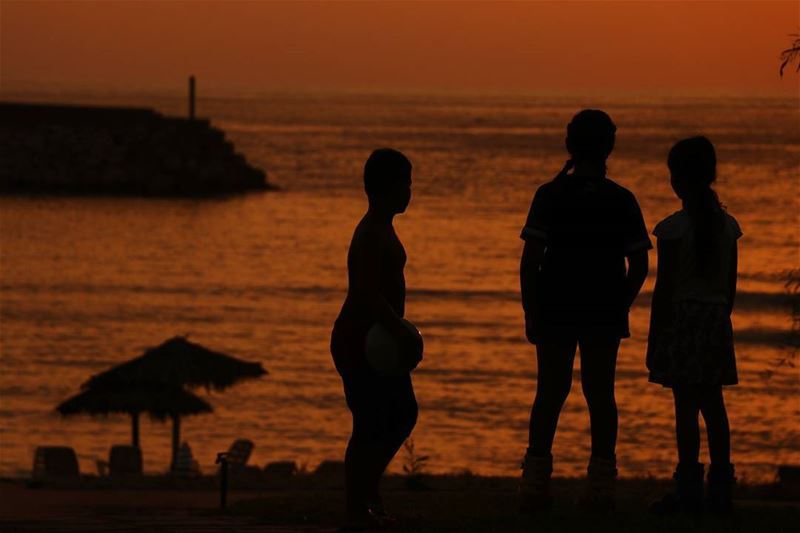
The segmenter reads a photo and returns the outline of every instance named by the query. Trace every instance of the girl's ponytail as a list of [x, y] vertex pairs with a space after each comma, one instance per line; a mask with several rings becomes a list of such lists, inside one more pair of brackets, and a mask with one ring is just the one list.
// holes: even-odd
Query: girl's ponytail
[[713, 276], [717, 269], [717, 263], [721, 253], [719, 249], [724, 217], [724, 208], [712, 186], [716, 178], [716, 157], [713, 145], [706, 137], [699, 136], [678, 141], [669, 153], [668, 164], [672, 175], [673, 187], [682, 200], [692, 222], [694, 233], [695, 254], [697, 271], [700, 276], [706, 278]]

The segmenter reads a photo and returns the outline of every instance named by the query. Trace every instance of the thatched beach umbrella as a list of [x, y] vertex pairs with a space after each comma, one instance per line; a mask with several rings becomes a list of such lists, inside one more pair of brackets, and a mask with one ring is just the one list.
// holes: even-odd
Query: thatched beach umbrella
[[[255, 378], [268, 374], [260, 363], [247, 362], [206, 348], [198, 344], [189, 341], [184, 337], [174, 337], [155, 347], [147, 350], [143, 355], [121, 364], [91, 378], [83, 386], [88, 389], [98, 388], [103, 390], [116, 387], [134, 387], [159, 385], [169, 387], [203, 387], [220, 391], [246, 379]], [[174, 466], [180, 443], [180, 414], [172, 414], [173, 426], [173, 464]]]
[[139, 414], [146, 413], [159, 421], [176, 416], [183, 416], [213, 412], [212, 407], [206, 401], [179, 387], [149, 386], [151, 387], [129, 387], [87, 388], [82, 392], [58, 405], [56, 409], [62, 416], [70, 416], [79, 414], [104, 415], [119, 413], [130, 414], [132, 421], [132, 445], [139, 448]]
[[124, 384], [129, 385], [147, 385], [156, 384], [200, 387], [221, 391], [245, 379], [258, 377], [268, 374], [261, 364], [241, 360], [222, 353], [210, 350], [183, 337], [174, 337], [156, 347], [148, 349], [143, 355], [121, 364], [91, 378], [84, 386], [89, 387]]

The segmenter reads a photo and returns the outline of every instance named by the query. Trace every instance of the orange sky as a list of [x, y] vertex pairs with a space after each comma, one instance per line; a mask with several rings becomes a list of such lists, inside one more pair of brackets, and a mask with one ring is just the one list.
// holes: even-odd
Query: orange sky
[[800, 26], [800, 1], [773, 2], [503, 3], [388, 3], [164, 2], [25, 2], [0, 0], [0, 83], [5, 90], [29, 83], [147, 88], [183, 85], [186, 74], [195, 73], [206, 87], [261, 89], [368, 88], [598, 92], [655, 92], [797, 94], [798, 76], [792, 72], [782, 80], [778, 76], [778, 55]]

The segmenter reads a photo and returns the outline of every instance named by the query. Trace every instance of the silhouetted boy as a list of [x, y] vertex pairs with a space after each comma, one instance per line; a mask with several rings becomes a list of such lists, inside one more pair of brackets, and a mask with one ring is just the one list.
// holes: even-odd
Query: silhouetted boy
[[647, 251], [652, 248], [639, 206], [633, 194], [606, 177], [606, 160], [614, 147], [616, 127], [605, 112], [585, 109], [576, 115], [567, 127], [566, 148], [572, 157], [556, 178], [540, 187], [535, 194], [521, 237], [525, 242], [520, 271], [527, 339], [537, 347], [537, 388], [530, 419], [529, 446], [525, 457], [520, 488], [520, 504], [523, 511], [530, 512], [550, 504], [549, 483], [552, 470], [551, 449], [561, 408], [570, 391], [576, 347], [580, 347], [582, 389], [588, 404], [591, 424], [591, 457], [588, 469], [587, 503], [607, 507], [612, 506], [616, 465], [617, 409], [614, 394], [615, 365], [620, 339], [629, 337], [628, 312], [646, 277], [648, 266]]
[[415, 425], [417, 417], [417, 405], [409, 372], [396, 377], [379, 375], [367, 364], [364, 348], [366, 335], [372, 324], [381, 323], [397, 339], [404, 343], [418, 342], [400, 320], [404, 316], [405, 296], [404, 268], [407, 255], [393, 227], [393, 218], [407, 209], [411, 195], [411, 162], [401, 153], [390, 148], [373, 151], [364, 168], [364, 184], [370, 207], [355, 229], [348, 255], [348, 294], [332, 331], [331, 350], [336, 367], [342, 378], [347, 405], [352, 412], [353, 426], [345, 457], [348, 526], [343, 531], [361, 531], [393, 521], [383, 510], [379, 493], [379, 481], [384, 471]]

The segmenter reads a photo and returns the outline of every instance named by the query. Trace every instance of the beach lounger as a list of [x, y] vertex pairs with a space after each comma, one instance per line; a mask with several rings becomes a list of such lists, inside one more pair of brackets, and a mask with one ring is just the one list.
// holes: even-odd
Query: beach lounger
[[142, 459], [141, 450], [137, 447], [129, 445], [113, 445], [110, 451], [109, 460], [109, 472], [112, 477], [119, 476], [139, 476], [143, 474]]
[[229, 449], [225, 454], [227, 465], [227, 470], [230, 481], [234, 486], [241, 487], [249, 486], [260, 481], [263, 477], [263, 472], [261, 468], [256, 466], [252, 466], [247, 464], [251, 456], [254, 445], [252, 441], [248, 439], [237, 439], [232, 444]]
[[32, 475], [35, 480], [39, 480], [51, 478], [70, 479], [78, 479], [80, 475], [77, 457], [74, 450], [70, 447], [59, 447], [49, 446], [47, 447], [37, 447], [35, 451], [33, 469]]
[[245, 470], [249, 459], [252, 453], [254, 446], [253, 442], [248, 439], [238, 439], [233, 442], [226, 455], [229, 472], [234, 474]]

